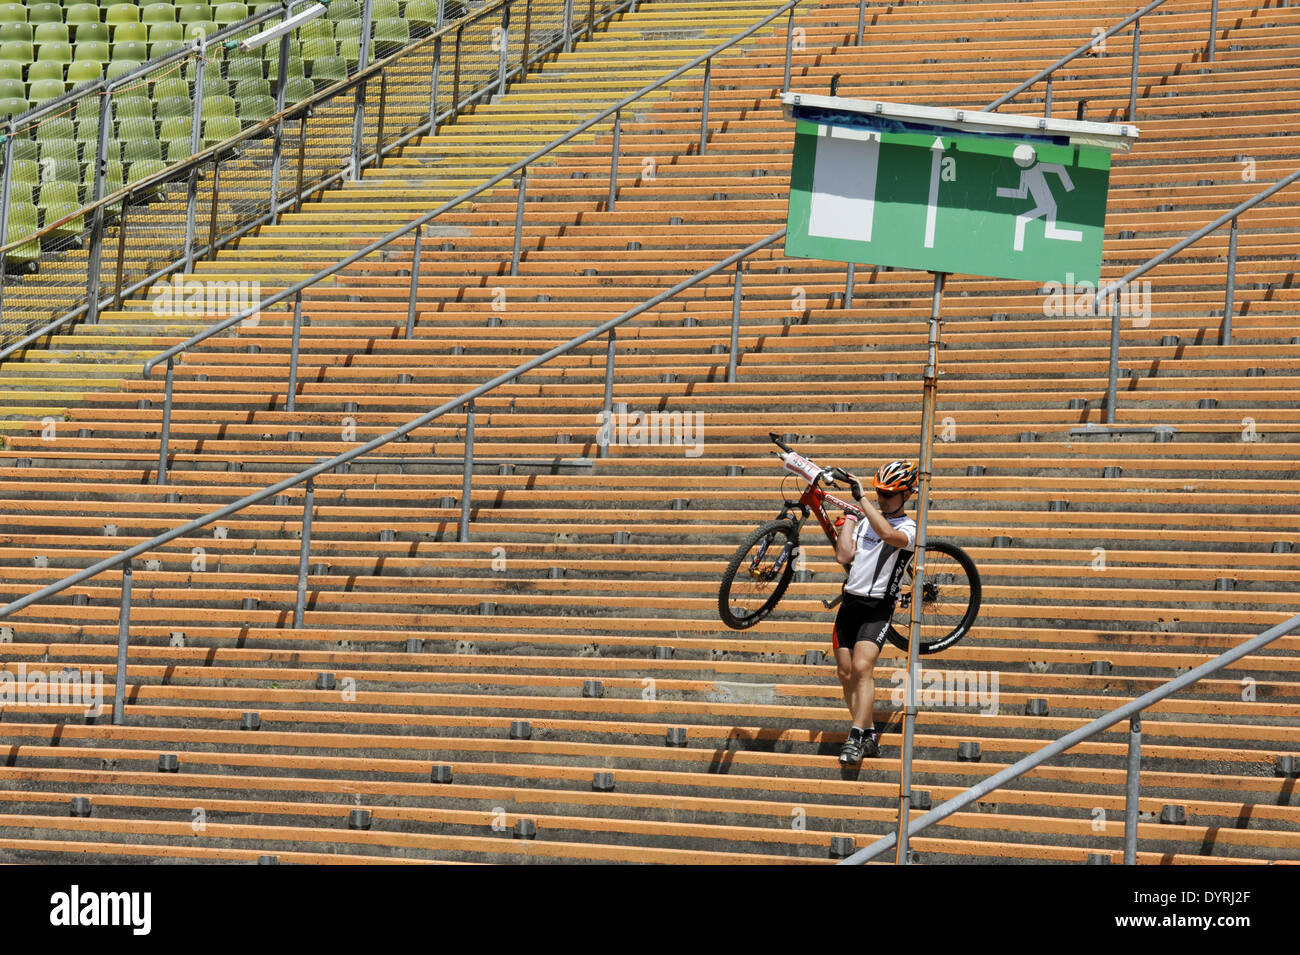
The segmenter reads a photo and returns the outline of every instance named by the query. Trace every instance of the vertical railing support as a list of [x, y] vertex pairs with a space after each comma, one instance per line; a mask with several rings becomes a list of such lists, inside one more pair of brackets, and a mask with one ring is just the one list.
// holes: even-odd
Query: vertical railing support
[[1141, 759], [1141, 712], [1130, 717], [1126, 783], [1124, 841], [1124, 852], [1123, 865], [1135, 865], [1139, 808], [1140, 765]]
[[380, 77], [380, 95], [377, 125], [375, 158], [374, 169], [382, 168], [383, 154], [383, 137], [385, 124], [386, 102], [387, 72], [381, 72]]
[[297, 167], [297, 178], [295, 192], [294, 209], [295, 213], [301, 210], [303, 198], [306, 128], [306, 111], [300, 114], [299, 145]]
[[[364, 130], [365, 104], [367, 81], [357, 85], [354, 103], [352, 149], [350, 160], [350, 181], [358, 181], [361, 177], [361, 159]], [[363, 0], [358, 72], [364, 70], [369, 63], [370, 43], [370, 36], [372, 28], [373, 0]]]
[[[274, 130], [270, 188], [271, 224], [277, 224], [279, 219], [279, 187], [282, 157], [284, 120], [282, 116], [277, 122]], [[276, 114], [282, 113], [285, 99], [289, 58], [289, 34], [285, 34], [280, 41], [278, 56], [278, 74], [275, 89]], [[285, 17], [289, 16], [289, 8], [285, 7]]]
[[733, 290], [732, 317], [727, 376], [727, 382], [733, 384], [736, 380], [736, 375], [738, 360], [738, 334], [741, 304], [743, 296], [743, 277], [744, 259], [736, 261]]
[[782, 88], [783, 91], [788, 91], [790, 86], [792, 58], [792, 49], [794, 8], [791, 8], [788, 18], [784, 66], [784, 76]]
[[512, 255], [510, 272], [511, 276], [518, 276], [526, 198], [527, 178], [527, 166], [520, 170], [517, 182], [517, 200]]
[[113, 725], [124, 725], [124, 714], [125, 689], [127, 678], [127, 658], [129, 638], [132, 579], [131, 563], [127, 561], [122, 566], [121, 595], [119, 621], [119, 627], [112, 721]]
[[1140, 19], [1134, 22], [1133, 27], [1130, 85], [1130, 92], [1127, 121], [1131, 123], [1136, 121], [1136, 110], [1140, 48], [1141, 23]]
[[1211, 0], [1210, 21], [1209, 37], [1207, 48], [1207, 62], [1214, 62], [1216, 49], [1217, 18], [1218, 4], [1218, 0]]
[[112, 127], [111, 108], [113, 89], [111, 84], [105, 88], [101, 102], [95, 154], [94, 182], [91, 201], [96, 204], [88, 241], [89, 254], [88, 259], [85, 324], [90, 325], [97, 324], [99, 290], [101, 279], [102, 253], [106, 208], [100, 201], [105, 195], [108, 160], [109, 134]]
[[846, 268], [846, 278], [843, 305], [844, 310], [852, 307], [855, 287], [855, 263], [848, 262]]
[[455, 35], [455, 46], [453, 56], [453, 92], [449, 120], [453, 125], [458, 119], [460, 104], [459, 90], [460, 84], [462, 56], [462, 39], [464, 27], [463, 21], [458, 25]]
[[607, 211], [614, 211], [616, 201], [618, 164], [620, 159], [621, 117], [621, 110], [615, 112], [614, 121], [608, 196]]
[[1044, 117], [1050, 119], [1052, 115], [1053, 85], [1053, 77], [1049, 76], [1046, 81], [1044, 100]]
[[429, 122], [429, 135], [435, 135], [437, 130], [438, 102], [441, 65], [442, 36], [434, 38], [434, 45], [430, 99]]
[[1225, 288], [1225, 300], [1220, 340], [1221, 345], [1226, 346], [1231, 344], [1232, 326], [1235, 307], [1234, 303], [1238, 236], [1238, 219], [1234, 216], [1231, 220]]
[[295, 411], [296, 391], [298, 375], [302, 310], [302, 290], [295, 294], [292, 324], [290, 360], [285, 403], [285, 411], [290, 412]]
[[566, 54], [572, 52], [573, 40], [573, 10], [574, 0], [564, 0], [563, 14], [564, 22], [564, 43], [563, 50]]
[[215, 258], [217, 253], [216, 244], [220, 174], [221, 168], [219, 155], [213, 155], [213, 162], [211, 210], [210, 216], [208, 245], [208, 257], [211, 259]]
[[498, 83], [497, 96], [505, 95], [508, 69], [508, 57], [510, 10], [511, 4], [505, 3], [502, 9], [502, 20], [500, 30], [500, 45], [498, 69]]
[[[5, 130], [3, 156], [3, 179], [0, 183], [0, 245], [8, 244], [9, 239], [8, 228], [11, 196], [15, 127], [11, 121]], [[0, 253], [0, 312], [3, 305], [3, 291], [6, 274], [6, 266], [4, 256]]]
[[611, 328], [608, 334], [604, 387], [602, 425], [607, 439], [599, 445], [599, 456], [603, 458], [609, 456], [609, 446], [614, 433], [612, 418], [612, 406], [613, 384], [616, 354], [616, 330]]
[[475, 416], [475, 407], [472, 399], [465, 404], [466, 412], [461, 510], [458, 538], [459, 542], [467, 542], [469, 538], [469, 527], [472, 490], [472, 480]]
[[896, 863], [904, 865], [911, 863], [908, 841], [912, 796], [911, 783], [913, 746], [918, 696], [917, 689], [919, 678], [918, 654], [921, 637], [921, 619], [925, 577], [926, 542], [933, 450], [933, 423], [936, 402], [940, 337], [940, 305], [946, 277], [946, 273], [934, 272], [933, 276], [932, 309], [930, 318], [927, 360], [923, 375], [924, 380], [916, 541], [912, 586], [911, 615], [907, 660], [907, 674], [901, 759]]
[[302, 521], [297, 589], [294, 616], [294, 629], [302, 629], [305, 607], [308, 569], [309, 565], [311, 533], [314, 505], [314, 479], [308, 479], [306, 483]]
[[863, 43], [865, 28], [866, 4], [866, 0], [859, 0], [858, 20], [856, 38], [856, 45], [860, 47]]
[[159, 461], [156, 478], [157, 485], [162, 486], [167, 483], [167, 466], [169, 450], [170, 431], [173, 397], [174, 375], [174, 357], [168, 357], [167, 362], [165, 380], [163, 413], [160, 431], [160, 446]]
[[411, 278], [408, 305], [408, 312], [405, 337], [409, 341], [413, 336], [415, 323], [419, 281], [421, 262], [423, 225], [416, 227], [411, 272]]
[[[202, 147], [202, 112], [204, 96], [204, 80], [206, 64], [205, 39], [201, 33], [196, 39], [195, 79], [190, 148], [191, 156], [198, 154]], [[193, 270], [199, 179], [199, 167], [196, 163], [190, 170], [187, 185], [186, 225], [185, 240], [185, 257], [182, 274], [190, 274]]]
[[121, 309], [123, 300], [125, 251], [129, 205], [132, 194], [128, 193], [123, 200], [118, 224], [119, 232], [119, 239], [115, 275], [114, 309]]
[[[1111, 312], [1111, 330], [1109, 346], [1109, 358], [1107, 392], [1105, 402], [1105, 423], [1109, 425], [1114, 424], [1116, 419], [1117, 389], [1119, 370], [1119, 347], [1121, 318], [1117, 297], [1107, 304]], [[1123, 291], [1117, 289], [1117, 294]]]
[[705, 155], [707, 147], [709, 100], [711, 75], [711, 59], [705, 60], [701, 110], [701, 122], [697, 155]]
[[588, 17], [586, 29], [586, 38], [589, 42], [594, 35], [595, 17], [595, 0], [589, 0], [589, 4]]

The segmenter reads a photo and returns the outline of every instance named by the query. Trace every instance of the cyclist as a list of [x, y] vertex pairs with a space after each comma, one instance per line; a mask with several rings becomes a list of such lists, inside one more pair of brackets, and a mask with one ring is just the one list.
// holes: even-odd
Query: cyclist
[[852, 719], [850, 730], [839, 756], [841, 764], [855, 763], [879, 753], [879, 736], [873, 720], [875, 690], [873, 668], [884, 643], [898, 593], [899, 582], [914, 550], [917, 530], [915, 521], [904, 513], [904, 507], [916, 487], [919, 469], [910, 461], [894, 461], [880, 467], [873, 480], [878, 506], [865, 499], [861, 482], [854, 476], [851, 491], [865, 513], [862, 520], [847, 511], [837, 524], [836, 558], [849, 572], [832, 636], [838, 675]]

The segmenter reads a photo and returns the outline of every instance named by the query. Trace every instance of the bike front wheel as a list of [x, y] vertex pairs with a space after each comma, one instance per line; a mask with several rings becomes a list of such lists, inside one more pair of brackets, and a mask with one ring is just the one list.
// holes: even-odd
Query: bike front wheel
[[[920, 610], [920, 641], [918, 652], [923, 655], [936, 653], [954, 644], [969, 632], [977, 616], [981, 601], [982, 589], [979, 573], [969, 555], [958, 546], [944, 541], [929, 541], [926, 546], [926, 562]], [[915, 559], [914, 554], [901, 580], [899, 595], [887, 636], [891, 643], [904, 650], [908, 649], [911, 624]]]
[[730, 628], [739, 630], [751, 628], [770, 614], [784, 594], [793, 576], [796, 550], [798, 546], [797, 531], [793, 521], [777, 520], [757, 527], [739, 547], [731, 559], [724, 574], [719, 591], [718, 606], [721, 619]]

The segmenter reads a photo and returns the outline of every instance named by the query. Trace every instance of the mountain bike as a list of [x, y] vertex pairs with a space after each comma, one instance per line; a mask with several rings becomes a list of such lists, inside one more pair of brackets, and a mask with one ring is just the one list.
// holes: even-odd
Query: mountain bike
[[[810, 515], [815, 518], [833, 548], [836, 540], [836, 529], [826, 510], [828, 504], [862, 516], [862, 509], [827, 492], [839, 483], [851, 488], [854, 476], [840, 467], [823, 468], [793, 449], [774, 433], [769, 434], [786, 471], [807, 484], [797, 501], [786, 497], [777, 519], [758, 526], [738, 548], [724, 572], [718, 598], [719, 616], [728, 627], [739, 630], [751, 628], [772, 613], [791, 583], [799, 553], [801, 529]], [[981, 579], [972, 558], [956, 544], [941, 540], [927, 540], [920, 615], [921, 633], [920, 654], [932, 654], [949, 647], [966, 635], [975, 621], [981, 601]], [[897, 648], [909, 648], [915, 555], [909, 552], [887, 637]], [[835, 599], [821, 601], [826, 609], [833, 609], [843, 597], [843, 591]]]

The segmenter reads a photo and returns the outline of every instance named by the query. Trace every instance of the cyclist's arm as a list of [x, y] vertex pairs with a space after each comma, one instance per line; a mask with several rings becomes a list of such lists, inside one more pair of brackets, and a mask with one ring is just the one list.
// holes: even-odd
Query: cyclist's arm
[[886, 544], [900, 549], [906, 548], [912, 540], [905, 532], [893, 527], [870, 501], [864, 497], [859, 503], [863, 510], [867, 521], [875, 532]]
[[846, 514], [838, 533], [836, 540], [836, 559], [843, 566], [847, 568], [853, 561], [856, 551], [856, 532], [857, 522], [852, 515]]

